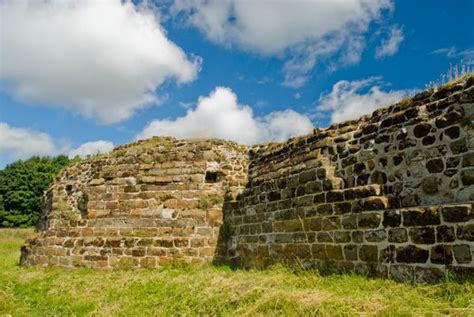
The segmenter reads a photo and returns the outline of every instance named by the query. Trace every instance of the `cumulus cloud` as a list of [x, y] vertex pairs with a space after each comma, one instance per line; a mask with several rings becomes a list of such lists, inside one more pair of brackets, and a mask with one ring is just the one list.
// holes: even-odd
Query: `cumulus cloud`
[[255, 117], [251, 107], [239, 104], [236, 95], [230, 88], [218, 87], [208, 96], [199, 98], [196, 108], [188, 110], [186, 115], [173, 120], [152, 120], [136, 138], [143, 139], [157, 135], [168, 136], [174, 136], [179, 138], [208, 137], [222, 138], [245, 144], [251, 144], [273, 140], [283, 140], [296, 135], [312, 132], [313, 126], [308, 117], [289, 109], [281, 112], [274, 112], [262, 117]]
[[368, 114], [381, 107], [397, 102], [407, 95], [414, 92], [411, 90], [396, 90], [384, 91], [380, 77], [369, 77], [371, 78], [355, 81], [350, 81], [342, 80], [333, 85], [331, 93], [321, 95], [316, 106], [317, 115], [325, 114], [329, 115], [332, 123], [339, 122], [351, 119], [356, 119], [363, 115]]
[[90, 155], [96, 155], [96, 154], [109, 152], [114, 149], [114, 145], [112, 142], [101, 140], [97, 140], [99, 141], [87, 142], [82, 144], [78, 147], [68, 152], [69, 157], [73, 157], [78, 156], [84, 158]]
[[114, 123], [128, 118], [137, 110], [159, 101], [155, 95], [155, 91], [166, 79], [173, 79], [180, 83], [192, 81], [196, 76], [200, 66], [199, 58], [188, 58], [182, 50], [168, 39], [155, 14], [145, 6], [137, 7], [129, 0], [106, 0], [102, 1], [90, 0], [46, 0], [42, 1], [28, 0], [5, 0], [0, 2], [2, 17], [0, 22], [0, 79], [3, 89], [26, 102], [69, 108], [87, 117], [95, 117], [105, 124]]
[[404, 37], [402, 29], [394, 26], [390, 30], [388, 38], [383, 40], [377, 48], [376, 47], [375, 57], [379, 59], [384, 57], [391, 56], [395, 55], [399, 50], [400, 46], [404, 39]]
[[9, 159], [23, 159], [35, 155], [49, 155], [54, 154], [57, 150], [56, 144], [48, 134], [28, 129], [13, 127], [4, 122], [0, 122], [0, 155]]
[[334, 54], [340, 53], [340, 58], [345, 65], [356, 62], [360, 59], [360, 55], [365, 45], [365, 40], [361, 35], [366, 32], [371, 22], [380, 18], [384, 11], [391, 9], [393, 5], [390, 0], [312, 1], [289, 1], [285, 0], [263, 1], [229, 0], [175, 0], [171, 10], [172, 14], [203, 32], [210, 41], [229, 47], [237, 47], [243, 50], [266, 56], [289, 56], [289, 60], [284, 68], [285, 79], [284, 84], [291, 87], [301, 87], [306, 81], [309, 72], [319, 60]]
[[77, 156], [84, 158], [91, 155], [108, 152], [114, 148], [114, 144], [108, 141], [100, 140], [83, 143], [76, 148], [72, 149], [69, 144], [63, 144], [52, 138], [49, 134], [42, 132], [20, 127], [13, 127], [4, 122], [0, 122], [0, 163], [21, 159], [27, 159], [32, 156], [36, 155], [41, 156], [50, 156], [62, 154], [67, 154], [71, 158]]

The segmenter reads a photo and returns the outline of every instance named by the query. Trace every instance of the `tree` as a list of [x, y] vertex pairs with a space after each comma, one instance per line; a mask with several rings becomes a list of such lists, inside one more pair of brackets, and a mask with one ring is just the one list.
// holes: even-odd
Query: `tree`
[[20, 160], [8, 165], [2, 170], [0, 170], [0, 227], [23, 227], [35, 225], [38, 220], [41, 211], [40, 208], [41, 196], [58, 173], [66, 166], [78, 160], [76, 159], [70, 160], [66, 155], [60, 155], [55, 157], [33, 157], [24, 161]]

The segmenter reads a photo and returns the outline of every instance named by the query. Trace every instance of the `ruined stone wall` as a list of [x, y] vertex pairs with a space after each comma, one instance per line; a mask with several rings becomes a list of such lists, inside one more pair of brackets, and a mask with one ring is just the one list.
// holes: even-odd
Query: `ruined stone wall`
[[22, 261], [23, 265], [41, 265], [67, 267], [82, 266], [102, 268], [125, 267], [153, 267], [174, 261], [197, 263], [213, 261], [222, 218], [222, 207], [225, 196], [230, 198], [246, 184], [247, 148], [230, 142], [215, 140], [199, 140], [181, 141], [171, 138], [154, 138], [118, 148], [109, 155], [101, 156], [67, 168], [44, 196], [44, 207], [39, 226], [40, 235], [23, 248]]
[[297, 262], [306, 267], [328, 268], [340, 271], [350, 271], [405, 280], [430, 280], [442, 277], [447, 271], [474, 276], [474, 128], [474, 88], [472, 78], [448, 85], [437, 90], [429, 90], [355, 121], [345, 122], [281, 144], [271, 144], [254, 148], [251, 152], [247, 187], [237, 200], [225, 204], [225, 224], [229, 233], [224, 240], [229, 261], [238, 265], [264, 267], [275, 262]]
[[245, 267], [264, 267], [276, 262], [298, 263], [304, 266], [390, 277], [400, 280], [437, 280], [449, 272], [462, 276], [474, 276], [474, 79], [473, 75], [435, 90], [428, 90], [358, 120], [341, 123], [283, 143], [247, 147], [220, 140], [177, 140], [173, 138], [156, 138], [117, 148], [110, 154], [91, 159], [67, 168], [44, 196], [44, 211], [40, 221], [40, 234], [23, 248], [22, 263], [26, 265], [42, 265], [67, 267], [82, 266], [105, 268], [122, 267], [153, 267], [176, 261], [199, 263], [215, 260]]

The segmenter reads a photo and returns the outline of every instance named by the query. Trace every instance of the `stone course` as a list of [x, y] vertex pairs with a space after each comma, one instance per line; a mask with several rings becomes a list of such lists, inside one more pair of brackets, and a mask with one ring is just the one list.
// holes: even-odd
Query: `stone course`
[[474, 277], [474, 79], [472, 75], [462, 80], [423, 92], [356, 120], [340, 123], [288, 141], [247, 147], [220, 140], [178, 140], [171, 138], [155, 138], [120, 147], [111, 153], [73, 166], [65, 170], [44, 196], [44, 211], [39, 226], [41, 234], [22, 249], [22, 263], [28, 265], [115, 267], [153, 267], [176, 261], [192, 263], [225, 262], [244, 267], [265, 267], [277, 262], [296, 263], [305, 267], [354, 272], [403, 280], [435, 281], [449, 273], [463, 277]]

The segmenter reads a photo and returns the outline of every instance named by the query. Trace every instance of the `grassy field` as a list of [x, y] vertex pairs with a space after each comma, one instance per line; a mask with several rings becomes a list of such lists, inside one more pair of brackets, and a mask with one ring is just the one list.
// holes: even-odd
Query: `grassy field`
[[26, 237], [32, 234], [32, 230], [24, 229], [11, 230], [3, 229], [0, 233], [0, 315], [25, 316], [149, 316], [191, 315], [214, 316], [259, 316], [380, 315], [384, 316], [435, 315], [445, 315], [474, 316], [474, 288], [472, 283], [445, 282], [437, 285], [408, 285], [380, 279], [370, 279], [353, 275], [336, 276], [320, 276], [313, 272], [293, 272], [282, 267], [275, 267], [266, 271], [234, 271], [225, 267], [169, 267], [160, 269], [131, 271], [121, 270], [107, 272], [84, 269], [68, 270], [36, 268], [23, 268], [18, 266], [19, 248]]

